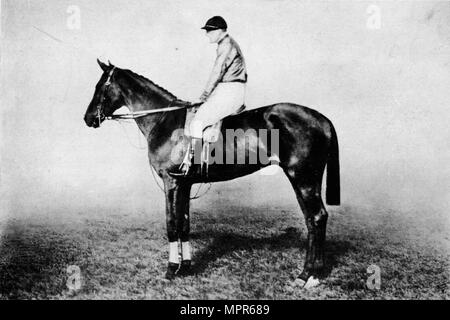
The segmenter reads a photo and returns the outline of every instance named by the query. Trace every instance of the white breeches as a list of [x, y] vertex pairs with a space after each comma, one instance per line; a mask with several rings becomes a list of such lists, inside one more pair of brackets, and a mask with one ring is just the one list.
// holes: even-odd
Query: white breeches
[[202, 138], [203, 131], [207, 126], [212, 125], [224, 118], [236, 112], [244, 104], [245, 98], [246, 84], [239, 82], [230, 82], [226, 83], [219, 83], [206, 102], [201, 105], [197, 111], [189, 127], [190, 135], [196, 138]]

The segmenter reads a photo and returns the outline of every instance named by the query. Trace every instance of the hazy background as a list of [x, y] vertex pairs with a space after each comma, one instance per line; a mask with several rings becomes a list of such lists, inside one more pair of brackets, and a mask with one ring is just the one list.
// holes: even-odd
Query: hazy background
[[[1, 6], [2, 28], [1, 53], [1, 178], [3, 215], [36, 214], [49, 215], [104, 210], [119, 210], [164, 216], [164, 198], [151, 176], [143, 140], [134, 124], [107, 123], [98, 130], [87, 128], [82, 119], [101, 73], [96, 61], [97, 57], [144, 75], [184, 100], [194, 99], [200, 95], [215, 57], [215, 46], [210, 45], [200, 28], [212, 15], [221, 15], [228, 21], [230, 34], [239, 42], [247, 61], [249, 76], [247, 106], [254, 107], [284, 101], [302, 104], [316, 109], [332, 120], [336, 127], [340, 143], [343, 203], [349, 205], [380, 206], [403, 213], [413, 212], [425, 215], [438, 212], [444, 218], [449, 205], [450, 163], [449, 139], [450, 69], [450, 3], [445, 1], [215, 1], [3, 1]], [[193, 205], [206, 205], [219, 200], [225, 204], [235, 194], [246, 195], [229, 201], [235, 203], [295, 203], [294, 195], [285, 177], [279, 172], [275, 175], [256, 174], [234, 181], [214, 185], [210, 193]], [[71, 4], [80, 7], [81, 29], [70, 30], [67, 20], [72, 15], [66, 11]], [[380, 29], [367, 27], [367, 21], [374, 13], [367, 8], [375, 3], [380, 10]]]

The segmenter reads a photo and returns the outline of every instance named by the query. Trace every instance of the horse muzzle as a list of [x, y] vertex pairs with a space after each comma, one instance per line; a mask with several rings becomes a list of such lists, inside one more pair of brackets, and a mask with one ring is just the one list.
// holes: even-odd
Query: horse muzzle
[[96, 128], [100, 127], [101, 123], [107, 118], [105, 116], [102, 112], [100, 115], [96, 114], [87, 114], [84, 118], [84, 120], [87, 126], [89, 127]]

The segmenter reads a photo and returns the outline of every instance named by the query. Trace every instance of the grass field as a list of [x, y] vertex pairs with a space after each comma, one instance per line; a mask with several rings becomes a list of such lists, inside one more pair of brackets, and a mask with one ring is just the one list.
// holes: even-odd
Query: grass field
[[[330, 208], [327, 249], [328, 274], [318, 287], [305, 291], [294, 282], [303, 264], [306, 234], [303, 218], [294, 200], [285, 202], [244, 206], [231, 200], [239, 194], [224, 190], [218, 202], [218, 188], [209, 195], [209, 201], [197, 200], [192, 207], [192, 238], [194, 275], [170, 281], [163, 279], [167, 261], [167, 246], [163, 211], [153, 212], [151, 207], [147, 212], [82, 212], [62, 211], [58, 214], [18, 215], [3, 222], [3, 231], [0, 250], [0, 297], [4, 299], [200, 299], [446, 299], [450, 298], [449, 281], [449, 253], [450, 243], [446, 220], [438, 214], [422, 216], [414, 212], [404, 214], [384, 209], [365, 208], [348, 205]], [[80, 266], [83, 287], [76, 293], [69, 291], [66, 285], [68, 265]], [[371, 290], [366, 287], [367, 267], [374, 263], [381, 268], [381, 290]], [[210, 203], [215, 201], [216, 205], [212, 211]]]

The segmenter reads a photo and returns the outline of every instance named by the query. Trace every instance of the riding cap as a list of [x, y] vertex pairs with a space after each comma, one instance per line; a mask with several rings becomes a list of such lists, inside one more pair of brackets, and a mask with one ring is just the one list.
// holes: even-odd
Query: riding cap
[[220, 16], [214, 16], [207, 21], [204, 27], [200, 28], [203, 29], [205, 29], [207, 31], [221, 29], [227, 30], [227, 24], [225, 20]]

